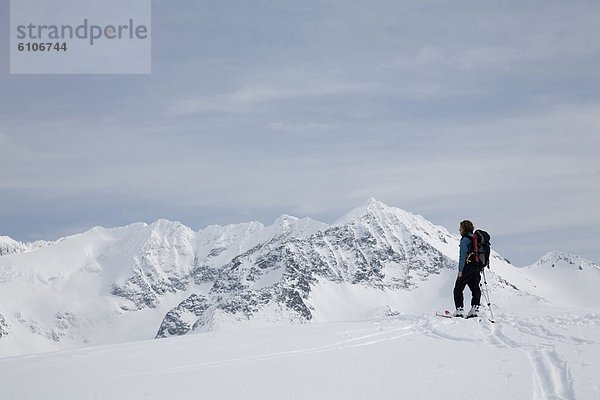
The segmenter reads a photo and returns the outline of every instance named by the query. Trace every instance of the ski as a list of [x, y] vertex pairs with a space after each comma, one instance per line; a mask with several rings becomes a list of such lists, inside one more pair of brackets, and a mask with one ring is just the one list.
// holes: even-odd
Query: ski
[[436, 316], [444, 317], [447, 318], [454, 318], [454, 317], [453, 313], [448, 310], [443, 311], [445, 312], [439, 312], [441, 311], [436, 312]]
[[[482, 321], [482, 317], [478, 316], [473, 316], [475, 315], [469, 316], [467, 315], [463, 317], [455, 317], [451, 311], [447, 310], [443, 311], [445, 312], [439, 312], [441, 311], [436, 312], [436, 316], [447, 318], [455, 318], [470, 319], [474, 319], [480, 322]], [[489, 319], [487, 320], [491, 322], [491, 323], [495, 323], [495, 320]]]

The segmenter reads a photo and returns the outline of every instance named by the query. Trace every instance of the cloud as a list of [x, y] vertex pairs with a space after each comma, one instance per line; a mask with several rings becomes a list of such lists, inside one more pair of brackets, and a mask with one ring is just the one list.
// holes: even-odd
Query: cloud
[[[204, 224], [259, 219], [268, 222], [283, 212], [333, 221], [371, 196], [421, 214], [452, 229], [458, 218], [470, 217], [491, 228], [508, 259], [525, 265], [550, 248], [578, 251], [600, 260], [599, 250], [589, 241], [572, 241], [547, 233], [566, 228], [598, 241], [599, 167], [600, 64], [598, 10], [594, 3], [533, 2], [521, 5], [517, 14], [510, 4], [484, 2], [470, 5], [429, 1], [368, 3], [336, 0], [309, 6], [267, 2], [246, 4], [184, 2], [177, 8], [155, 2], [153, 12], [153, 75], [146, 77], [116, 76], [0, 76], [0, 87], [11, 96], [0, 96], [0, 215], [5, 233], [30, 238], [35, 233], [55, 234], [84, 226], [121, 224], [162, 217], [179, 219], [200, 229]], [[510, 237], [522, 233], [518, 243], [511, 244]]]
[[326, 81], [320, 82], [306, 82], [300, 86], [297, 81], [286, 86], [269, 84], [257, 85], [248, 85], [231, 93], [208, 96], [200, 96], [176, 101], [167, 108], [167, 115], [174, 116], [213, 112], [236, 113], [259, 112], [259, 107], [272, 102], [316, 98], [326, 96], [335, 96], [347, 94], [364, 92], [372, 89], [369, 85], [352, 83], [334, 83]]

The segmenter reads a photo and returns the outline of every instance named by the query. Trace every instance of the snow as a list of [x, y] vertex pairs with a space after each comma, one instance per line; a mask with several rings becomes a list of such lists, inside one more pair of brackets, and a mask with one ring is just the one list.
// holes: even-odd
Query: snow
[[384, 203], [371, 197], [365, 204], [352, 210], [335, 222], [332, 226], [340, 226], [359, 221], [365, 216], [373, 216], [380, 225], [387, 227], [397, 234], [399, 229], [405, 231], [399, 236], [406, 236], [406, 234], [415, 234], [450, 258], [456, 258], [459, 238], [450, 234], [444, 227], [434, 225], [422, 216], [414, 214], [399, 208], [389, 206]]
[[[539, 259], [534, 265], [522, 269], [535, 285], [537, 294], [545, 298], [552, 299], [552, 303], [563, 306], [582, 308], [596, 307], [600, 305], [600, 297], [597, 292], [600, 287], [600, 267], [593, 263], [578, 256], [561, 252], [551, 252]], [[567, 287], [571, 290], [563, 290]]]
[[497, 399], [597, 399], [600, 395], [600, 336], [599, 331], [600, 315], [570, 313], [563, 315], [501, 314], [496, 325], [485, 321], [448, 319], [422, 314], [404, 314], [354, 321], [318, 322], [300, 325], [249, 323], [232, 327], [226, 331], [208, 332], [180, 337], [0, 359], [0, 384], [4, 399], [157, 399], [234, 398], [253, 399], [363, 399], [434, 398], [455, 399], [474, 398]]
[[[199, 398], [290, 399], [373, 398], [600, 399], [600, 266], [576, 255], [551, 251], [533, 265], [519, 269], [494, 252], [486, 274], [497, 324], [488, 323], [485, 313], [481, 321], [437, 318], [433, 314], [451, 305], [459, 238], [422, 217], [372, 199], [330, 225], [284, 214], [267, 227], [258, 221], [222, 226], [213, 225], [196, 232], [180, 222], [163, 220], [114, 228], [99, 227], [52, 242], [25, 244], [0, 236], [0, 293], [0, 357], [0, 391], [2, 399], [126, 399]], [[153, 340], [166, 315], [190, 296], [209, 296], [216, 278], [189, 281], [194, 267], [228, 271], [216, 296], [235, 296], [239, 282], [262, 294], [282, 283], [295, 291], [314, 261], [322, 272], [305, 280], [310, 287], [300, 300], [310, 311], [311, 320], [300, 318], [293, 308], [283, 306], [275, 290], [271, 302], [247, 304], [255, 313], [215, 311], [217, 303], [210, 303], [209, 312], [200, 316], [189, 309], [180, 309], [180, 320], [190, 326], [204, 322], [184, 336]], [[115, 284], [149, 298], [145, 304], [111, 293]], [[358, 268], [365, 268], [365, 278], [355, 281]]]
[[29, 243], [27, 242], [20, 242], [15, 240], [8, 236], [0, 236], [0, 256], [8, 254], [21, 253], [36, 250], [36, 249], [48, 246], [53, 243], [41, 240]]
[[[208, 265], [219, 266], [257, 245], [282, 237], [306, 237], [328, 225], [308, 218], [300, 219], [284, 215], [268, 226], [255, 222], [224, 226], [210, 226], [197, 232], [177, 221], [159, 220], [151, 224], [138, 223], [116, 228], [95, 227], [85, 232], [62, 238], [45, 246], [40, 245], [34, 248], [32, 244], [21, 244], [7, 237], [2, 237], [2, 243], [21, 249], [0, 257], [0, 314], [9, 324], [9, 334], [0, 339], [0, 356], [6, 356], [74, 348], [91, 344], [115, 343], [153, 338], [166, 313], [192, 293], [209, 291], [206, 285], [191, 285], [187, 290], [163, 295], [154, 308], [125, 313], [122, 308], [132, 308], [130, 301], [109, 294], [114, 284], [124, 285], [131, 276], [140, 270], [145, 279], [154, 278], [155, 282], [168, 281], [173, 277], [188, 276], [196, 256]], [[66, 312], [74, 315], [71, 326], [62, 327], [56, 316]], [[278, 276], [265, 276], [262, 285], [271, 285]], [[217, 248], [220, 252], [214, 256], [208, 255]]]

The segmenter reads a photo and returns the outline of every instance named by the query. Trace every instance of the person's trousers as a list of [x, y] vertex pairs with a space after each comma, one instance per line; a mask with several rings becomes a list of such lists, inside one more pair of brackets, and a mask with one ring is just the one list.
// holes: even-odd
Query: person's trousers
[[471, 305], [480, 305], [481, 291], [480, 287], [481, 275], [478, 268], [474, 268], [467, 266], [464, 267], [462, 277], [457, 277], [453, 293], [454, 295], [455, 308], [464, 307], [464, 303], [463, 292], [466, 286], [468, 286], [472, 294]]

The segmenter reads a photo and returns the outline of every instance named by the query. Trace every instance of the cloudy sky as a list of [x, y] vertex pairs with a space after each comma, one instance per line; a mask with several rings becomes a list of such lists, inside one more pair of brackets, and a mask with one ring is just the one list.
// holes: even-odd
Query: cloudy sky
[[331, 222], [371, 197], [420, 214], [455, 233], [459, 220], [469, 218], [492, 234], [495, 248], [515, 264], [527, 265], [551, 249], [570, 251], [600, 262], [600, 3], [596, 1], [352, 1], [153, 1], [153, 58], [152, 75], [8, 75], [8, 1], [1, 2], [0, 89], [0, 233], [22, 240], [54, 239], [99, 225], [115, 226], [161, 218], [179, 220], [192, 227], [257, 220], [267, 224], [283, 213]]

